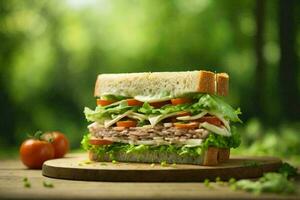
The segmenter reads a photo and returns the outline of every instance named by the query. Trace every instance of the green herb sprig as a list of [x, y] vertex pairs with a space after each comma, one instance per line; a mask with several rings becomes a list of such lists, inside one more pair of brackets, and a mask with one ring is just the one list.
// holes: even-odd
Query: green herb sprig
[[26, 188], [31, 188], [31, 184], [26, 176], [25, 178], [24, 176], [23, 181], [23, 186]]
[[47, 188], [53, 188], [54, 187], [53, 183], [47, 182], [48, 181], [43, 181], [43, 186]]

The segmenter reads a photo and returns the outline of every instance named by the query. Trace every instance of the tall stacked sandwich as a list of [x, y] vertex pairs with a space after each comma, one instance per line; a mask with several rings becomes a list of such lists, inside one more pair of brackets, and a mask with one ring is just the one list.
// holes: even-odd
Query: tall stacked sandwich
[[225, 73], [217, 73], [202, 71], [139, 73], [111, 74], [100, 74], [97, 79], [94, 94], [97, 99], [97, 107], [93, 110], [86, 107], [84, 111], [87, 120], [92, 123], [88, 126], [89, 134], [85, 135], [82, 141], [83, 148], [89, 151], [90, 159], [94, 161], [113, 161], [154, 163], [158, 162], [209, 165], [216, 165], [229, 159], [230, 149], [238, 147], [240, 143], [239, 134], [235, 132], [232, 123], [241, 122], [239, 118], [240, 110], [235, 110], [221, 98], [228, 94], [228, 86], [229, 76]]

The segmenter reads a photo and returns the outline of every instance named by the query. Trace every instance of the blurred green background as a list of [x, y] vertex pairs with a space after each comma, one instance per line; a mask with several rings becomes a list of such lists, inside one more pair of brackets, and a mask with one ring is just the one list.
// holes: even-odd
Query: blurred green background
[[93, 88], [98, 73], [108, 73], [154, 71], [180, 71], [206, 69], [219, 72], [224, 71], [230, 73], [230, 94], [227, 101], [235, 107], [241, 107], [243, 113], [242, 118], [244, 122], [239, 128], [243, 138], [243, 146], [234, 152], [237, 154], [266, 155], [276, 155], [300, 164], [300, 72], [299, 68], [300, 48], [300, 3], [295, 0], [242, 0], [173, 0], [169, 1], [153, 0], [47, 0], [0, 0], [0, 108], [1, 112], [0, 125], [0, 157], [6, 157], [17, 154], [18, 147], [27, 134], [40, 130], [60, 130], [69, 137], [73, 149], [78, 149], [82, 135], [87, 132], [87, 123], [83, 114], [84, 105], [94, 108]]

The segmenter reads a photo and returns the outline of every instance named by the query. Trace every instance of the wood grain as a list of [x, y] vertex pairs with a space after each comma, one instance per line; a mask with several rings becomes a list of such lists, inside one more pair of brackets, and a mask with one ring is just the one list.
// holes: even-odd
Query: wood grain
[[[240, 200], [252, 199], [293, 200], [300, 199], [300, 183], [299, 176], [296, 180], [297, 193], [292, 195], [263, 194], [258, 196], [241, 191], [234, 191], [226, 186], [221, 186], [215, 183], [211, 183], [211, 187], [206, 187], [203, 183], [191, 182], [164, 182], [116, 182], [82, 181], [55, 179], [42, 176], [41, 170], [30, 170], [23, 166], [19, 160], [0, 160], [0, 199], [27, 200], [31, 200], [40, 199], [45, 200], [52, 199], [71, 200], [117, 199], [121, 200], [136, 199], [155, 199], [186, 200], [197, 199], [201, 200], [206, 199], [242, 199]], [[27, 177], [31, 184], [31, 188], [24, 188], [22, 178]], [[47, 188], [43, 187], [43, 180], [53, 184], [54, 188]], [[70, 158], [78, 156], [78, 155], [71, 154], [66, 157]]]
[[207, 178], [214, 181], [216, 177], [219, 177], [223, 180], [227, 180], [233, 177], [237, 179], [246, 178], [256, 178], [261, 176], [265, 172], [276, 171], [281, 163], [280, 159], [269, 157], [235, 157], [220, 165], [216, 166], [183, 165], [173, 165], [161, 166], [160, 164], [130, 163], [95, 162], [88, 161], [85, 155], [77, 155], [75, 156], [61, 159], [49, 160], [44, 163], [42, 172], [44, 176], [55, 178], [91, 181], [113, 181], [120, 182], [125, 181], [130, 182], [134, 181], [151, 182], [196, 182], [202, 181]]

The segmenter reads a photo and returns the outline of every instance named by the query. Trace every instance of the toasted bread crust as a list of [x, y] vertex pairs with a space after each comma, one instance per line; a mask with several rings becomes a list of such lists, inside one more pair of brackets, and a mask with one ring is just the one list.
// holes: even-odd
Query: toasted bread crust
[[216, 78], [217, 92], [216, 90], [217, 95], [223, 96], [227, 96], [228, 95], [229, 81], [229, 77], [227, 73], [218, 73], [217, 75], [216, 73]]
[[215, 94], [216, 93], [215, 88], [215, 73], [208, 71], [201, 70], [200, 69], [199, 74], [198, 92], [211, 94]]
[[[136, 86], [141, 88], [145, 91], [150, 90], [157, 91], [157, 86], [156, 89], [151, 87], [151, 81], [150, 77], [157, 80], [156, 82], [160, 82], [160, 76], [162, 79], [162, 81], [165, 81], [165, 72], [158, 73], [154, 72], [155, 73], [146, 73], [148, 74], [142, 73], [114, 74], [115, 75], [111, 76], [113, 74], [104, 74], [98, 75], [95, 85], [94, 96], [99, 97], [102, 95], [104, 90], [107, 95], [108, 92], [113, 91], [112, 94], [116, 93], [120, 95], [117, 91], [127, 91], [127, 89], [132, 91], [134, 86], [139, 84], [141, 80], [144, 81], [145, 79], [145, 83], [142, 87]], [[190, 72], [178, 72], [181, 73], [186, 73], [186, 76], [183, 76], [184, 79], [180, 79], [181, 81], [180, 85], [187, 82], [192, 81], [188, 88], [186, 92], [198, 92], [218, 95], [225, 96], [228, 94], [228, 86], [229, 78], [228, 74], [224, 73], [219, 73], [217, 74], [210, 71], [201, 70], [199, 71], [193, 71], [198, 78], [191, 80], [191, 76]], [[124, 83], [129, 83], [129, 88], [124, 86], [118, 85], [120, 81]], [[115, 88], [116, 90], [108, 88], [107, 83], [112, 83], [116, 86], [110, 88]], [[174, 82], [176, 82], [177, 72], [169, 72], [174, 74]], [[146, 95], [142, 92], [136, 95]], [[172, 80], [173, 74], [172, 77], [169, 73], [170, 79], [168, 80]], [[181, 91], [181, 89], [177, 89], [177, 93]], [[140, 77], [140, 80], [135, 78]], [[172, 87], [178, 87], [173, 85]]]
[[203, 165], [208, 166], [213, 166], [218, 164], [218, 148], [214, 147], [209, 147], [204, 154]]
[[98, 161], [97, 156], [96, 154], [91, 151], [88, 151], [89, 160], [94, 161], [98, 162], [96, 161]]
[[219, 163], [226, 162], [228, 159], [229, 161], [230, 153], [230, 149], [224, 148], [219, 148], [218, 157], [218, 161]]

